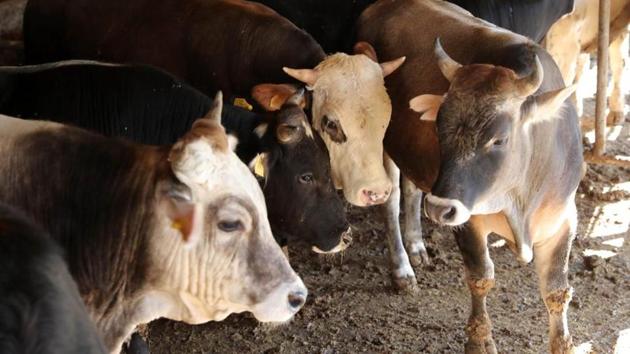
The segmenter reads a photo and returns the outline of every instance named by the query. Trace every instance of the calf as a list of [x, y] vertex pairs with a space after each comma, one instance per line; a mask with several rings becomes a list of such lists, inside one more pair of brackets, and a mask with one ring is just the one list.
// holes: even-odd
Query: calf
[[[69, 61], [33, 66], [0, 68], [0, 113], [31, 119], [40, 117], [93, 130], [106, 135], [124, 137], [142, 143], [157, 145], [173, 143], [188, 131], [195, 120], [210, 109], [212, 102], [207, 96], [158, 69], [140, 65], [116, 65], [83, 61]], [[262, 154], [266, 163], [266, 180], [263, 186], [272, 230], [278, 242], [283, 246], [287, 241], [304, 242], [319, 252], [330, 252], [342, 250], [348, 245], [349, 225], [345, 217], [342, 201], [334, 190], [331, 180], [329, 162], [321, 139], [313, 134], [303, 110], [304, 94], [297, 94], [290, 100], [294, 88], [288, 86], [284, 96], [274, 99], [278, 105], [288, 102], [280, 111], [262, 116], [228, 105], [223, 112], [222, 121], [228, 132], [237, 135], [239, 142], [236, 151], [243, 162], [249, 163], [258, 154]], [[264, 96], [265, 85], [257, 88], [256, 96]]]
[[272, 236], [261, 190], [252, 174], [230, 149], [230, 143], [220, 123], [221, 98], [219, 94], [206, 118], [197, 120], [189, 131], [174, 145], [157, 147], [140, 145], [119, 139], [108, 138], [79, 129], [51, 122], [23, 120], [0, 116], [0, 200], [22, 208], [49, 231], [66, 252], [70, 271], [109, 352], [116, 353], [137, 325], [162, 317], [194, 324], [223, 319], [233, 312], [251, 311], [260, 322], [282, 322], [290, 319], [305, 302], [307, 291], [301, 280], [291, 268]]
[[27, 5], [24, 20], [25, 57], [28, 63], [40, 63], [66, 59], [96, 59], [115, 62], [130, 62], [150, 64], [165, 69], [209, 95], [220, 88], [229, 96], [248, 96], [256, 84], [298, 82], [305, 84], [312, 94], [312, 128], [321, 136], [328, 149], [334, 186], [343, 190], [345, 197], [352, 204], [363, 206], [383, 203], [389, 196], [391, 184], [384, 170], [382, 140], [390, 118], [391, 105], [382, 80], [402, 64], [404, 57], [380, 64], [363, 55], [350, 55], [339, 53], [327, 56], [313, 38], [273, 11], [262, 5], [240, 0], [194, 1], [165, 0], [157, 2], [146, 0], [78, 0], [69, 2], [64, 0], [31, 0]]
[[[569, 353], [572, 347], [566, 314], [572, 291], [567, 279], [567, 263], [577, 220], [574, 197], [581, 175], [583, 159], [580, 134], [575, 110], [569, 103], [560, 109], [574, 88], [564, 88], [559, 71], [548, 53], [526, 38], [482, 22], [456, 6], [439, 1], [401, 0], [378, 2], [364, 12], [358, 22], [358, 39], [369, 41], [386, 57], [408, 56], [409, 62], [388, 80], [387, 85], [393, 101], [393, 116], [384, 141], [387, 153], [402, 172], [424, 191], [431, 191], [426, 200], [426, 212], [435, 222], [455, 226], [455, 238], [463, 256], [467, 282], [472, 296], [472, 311], [467, 328], [468, 340], [465, 348], [467, 353], [496, 353], [485, 305], [486, 296], [494, 285], [494, 267], [487, 250], [487, 235], [493, 232], [505, 238], [521, 261], [530, 262], [534, 256], [542, 295], [549, 314], [550, 349], [554, 353]], [[437, 38], [441, 38], [453, 59], [442, 48]], [[399, 239], [391, 235], [393, 245], [400, 245]], [[423, 113], [421, 120], [410, 108]], [[392, 204], [387, 211], [391, 215], [396, 206]]]
[[90, 354], [105, 353], [104, 347], [79, 295], [77, 288], [69, 272], [60, 249], [41, 228], [35, 225], [21, 213], [5, 204], [0, 203], [0, 353], [46, 353]]

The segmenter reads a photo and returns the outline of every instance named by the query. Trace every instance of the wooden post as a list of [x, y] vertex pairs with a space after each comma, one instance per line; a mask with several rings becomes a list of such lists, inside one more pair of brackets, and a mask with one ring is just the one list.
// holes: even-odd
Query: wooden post
[[606, 148], [606, 118], [608, 69], [609, 55], [608, 57], [609, 37], [610, 15], [610, 0], [599, 0], [598, 46], [597, 75], [596, 117], [595, 118], [595, 144], [593, 152], [595, 156], [604, 156]]

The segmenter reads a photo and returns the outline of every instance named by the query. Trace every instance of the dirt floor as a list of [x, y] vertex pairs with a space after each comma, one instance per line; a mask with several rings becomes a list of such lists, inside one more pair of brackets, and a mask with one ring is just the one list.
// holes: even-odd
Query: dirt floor
[[[288, 324], [275, 327], [258, 324], [250, 314], [233, 315], [223, 322], [194, 326], [163, 320], [152, 323], [146, 330], [151, 353], [343, 353], [367, 352], [374, 353], [461, 353], [466, 339], [464, 330], [470, 307], [469, 293], [463, 282], [462, 261], [450, 231], [423, 220], [425, 237], [432, 265], [416, 268], [419, 289], [411, 293], [399, 293], [391, 288], [383, 221], [377, 208], [365, 209], [349, 208], [350, 219], [355, 229], [354, 244], [341, 256], [322, 258], [305, 251], [291, 250], [292, 264], [309, 288], [309, 297], [304, 309]], [[575, 290], [569, 312], [570, 328], [580, 353], [612, 353], [615, 346], [625, 342], [625, 349], [618, 348], [618, 353], [630, 353], [630, 169], [596, 166], [590, 166], [576, 196], [580, 217], [578, 240], [574, 244], [570, 262], [570, 281]], [[494, 337], [499, 353], [543, 353], [547, 351], [547, 319], [545, 307], [539, 296], [536, 275], [532, 265], [521, 266], [508, 249], [493, 240], [490, 254], [495, 263], [496, 286], [488, 298], [488, 310], [494, 326]], [[626, 124], [612, 129], [609, 135], [609, 153], [630, 155], [630, 117], [626, 116]], [[18, 42], [0, 41], [0, 63], [18, 63], [21, 56]], [[593, 100], [586, 101], [586, 114], [593, 116]], [[584, 139], [588, 146], [591, 134]]]

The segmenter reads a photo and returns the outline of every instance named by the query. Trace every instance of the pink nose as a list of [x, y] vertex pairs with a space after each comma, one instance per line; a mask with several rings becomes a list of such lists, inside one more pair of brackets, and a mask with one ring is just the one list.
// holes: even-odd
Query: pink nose
[[392, 189], [388, 188], [380, 191], [373, 189], [361, 189], [359, 193], [360, 193], [360, 198], [366, 206], [382, 204], [387, 200], [390, 194], [391, 190]]

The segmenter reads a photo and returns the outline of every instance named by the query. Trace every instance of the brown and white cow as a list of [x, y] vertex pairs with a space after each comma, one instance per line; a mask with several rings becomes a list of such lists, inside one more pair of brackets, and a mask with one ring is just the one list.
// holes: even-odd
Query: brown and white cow
[[[558, 65], [567, 85], [579, 83], [585, 65], [588, 65], [590, 54], [596, 53], [597, 43], [599, 12], [599, 2], [588, 0], [576, 0], [574, 10], [556, 22], [550, 29], [545, 39], [545, 48], [552, 56]], [[607, 119], [611, 123], [619, 123], [624, 121], [624, 94], [627, 90], [626, 84], [623, 79], [623, 72], [624, 62], [630, 62], [628, 50], [628, 26], [630, 22], [630, 0], [611, 0], [610, 9], [610, 62], [613, 88], [609, 97], [610, 112]], [[576, 100], [579, 115], [582, 116], [582, 98], [578, 96]]]
[[[494, 232], [505, 238], [520, 260], [528, 263], [534, 258], [542, 296], [548, 309], [551, 352], [568, 353], [573, 348], [566, 315], [572, 291], [567, 279], [567, 262], [577, 220], [574, 196], [582, 171], [582, 148], [576, 113], [572, 105], [564, 103], [574, 88], [565, 88], [559, 71], [549, 54], [528, 39], [475, 18], [462, 9], [442, 1], [422, 0], [379, 1], [363, 13], [358, 23], [358, 38], [372, 43], [384, 59], [407, 55], [407, 64], [388, 79], [387, 86], [393, 102], [392, 119], [384, 141], [386, 152], [404, 175], [429, 194], [426, 199], [426, 212], [436, 222], [455, 226], [455, 237], [464, 259], [466, 278], [472, 297], [472, 310], [467, 329], [466, 353], [496, 353], [485, 303], [486, 296], [494, 285], [494, 267], [488, 253], [487, 236]], [[388, 212], [398, 207], [390, 202]], [[446, 45], [444, 52], [437, 37]], [[392, 245], [402, 244], [393, 237]]]
[[380, 65], [364, 55], [335, 54], [327, 56], [312, 37], [275, 12], [263, 5], [241, 0], [193, 1], [166, 0], [157, 2], [144, 0], [78, 0], [70, 2], [63, 0], [31, 0], [27, 5], [24, 21], [25, 55], [27, 62], [32, 64], [69, 59], [95, 59], [113, 62], [132, 62], [149, 64], [165, 69], [209, 95], [220, 89], [229, 97], [238, 96], [247, 97], [254, 85], [266, 83], [287, 83], [294, 79], [306, 84], [313, 96], [312, 124], [328, 147], [334, 183], [337, 188], [343, 188], [346, 199], [352, 204], [363, 206], [383, 203], [389, 196], [391, 185], [383, 167], [382, 140], [390, 118], [391, 104], [385, 90], [383, 78], [401, 65], [405, 58], [398, 58]]
[[194, 324], [223, 319], [231, 313], [249, 311], [261, 322], [282, 322], [290, 319], [304, 304], [308, 292], [302, 281], [292, 269], [273, 238], [268, 221], [263, 195], [253, 175], [231, 150], [231, 143], [220, 124], [221, 98], [219, 94], [207, 117], [196, 121], [190, 130], [173, 146], [146, 146], [102, 136], [72, 127], [46, 121], [26, 121], [0, 115], [0, 200], [21, 208], [46, 228], [65, 250], [71, 272], [77, 283], [82, 297], [109, 351], [115, 354], [137, 325], [163, 317]]

